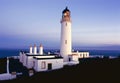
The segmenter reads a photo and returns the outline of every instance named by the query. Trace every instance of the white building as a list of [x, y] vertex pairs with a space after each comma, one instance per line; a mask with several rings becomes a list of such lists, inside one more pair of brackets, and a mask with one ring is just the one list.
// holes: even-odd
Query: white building
[[40, 49], [38, 50], [41, 51], [37, 53], [37, 49], [35, 48], [37, 48], [35, 44], [34, 47], [34, 49], [32, 53], [31, 50], [32, 52], [31, 48], [32, 48], [30, 45], [30, 51], [29, 52], [31, 53], [28, 53], [20, 52], [20, 58], [19, 59], [20, 61], [23, 65], [24, 66], [28, 68], [28, 69], [32, 69], [32, 68], [36, 71], [38, 72], [41, 71], [53, 70], [56, 69], [63, 68], [63, 58], [57, 55], [53, 54], [43, 54], [43, 47], [44, 46], [40, 45]]
[[89, 56], [89, 52], [72, 52], [72, 46], [71, 31], [71, 20], [70, 11], [67, 7], [63, 10], [62, 14], [61, 27], [61, 38], [60, 51], [60, 55], [48, 54], [44, 54], [43, 51], [43, 47], [41, 44], [39, 47], [39, 52], [37, 52], [37, 47], [38, 46], [34, 45], [34, 49], [31, 45], [30, 48], [30, 49], [29, 53], [20, 52], [20, 58], [19, 58], [21, 63], [29, 69], [33, 68], [34, 70], [39, 72], [40, 71], [54, 70], [55, 69], [63, 68], [64, 65], [72, 65], [79, 64], [79, 58], [88, 58]]
[[58, 69], [63, 68], [63, 58], [61, 57], [55, 57], [55, 55], [47, 55], [46, 57], [44, 56], [40, 56], [34, 57], [34, 69], [39, 72], [40, 71], [44, 71]]
[[78, 52], [72, 52], [72, 54], [78, 55], [78, 58], [89, 58], [89, 52], [80, 52], [76, 51]]

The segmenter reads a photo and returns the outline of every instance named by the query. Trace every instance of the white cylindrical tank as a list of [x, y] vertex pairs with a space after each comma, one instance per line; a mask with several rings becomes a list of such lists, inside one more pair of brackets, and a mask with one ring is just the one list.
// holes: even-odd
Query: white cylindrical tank
[[43, 47], [41, 43], [39, 49], [39, 54], [42, 55], [43, 55]]
[[30, 48], [29, 53], [32, 54], [32, 46], [30, 46]]
[[37, 47], [35, 43], [34, 46], [34, 54], [37, 54]]
[[70, 16], [70, 12], [67, 8], [67, 6], [65, 10], [63, 10], [63, 13], [61, 23], [61, 41], [60, 50], [60, 54], [63, 58], [65, 63], [66, 62], [70, 60], [69, 59], [68, 55], [72, 54], [71, 53], [71, 47], [72, 49], [71, 40], [71, 23]]

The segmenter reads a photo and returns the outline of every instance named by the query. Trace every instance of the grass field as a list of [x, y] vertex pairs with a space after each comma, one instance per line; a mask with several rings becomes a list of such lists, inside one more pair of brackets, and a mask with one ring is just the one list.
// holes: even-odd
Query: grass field
[[53, 83], [64, 82], [62, 83], [68, 82], [66, 83], [70, 82], [87, 83], [94, 83], [92, 82], [97, 83], [99, 82], [104, 83], [120, 83], [120, 58], [114, 59], [102, 58], [104, 59], [96, 58], [90, 58], [88, 59], [80, 59], [80, 64], [72, 66], [66, 66], [62, 69], [50, 71], [44, 72], [38, 72], [33, 75], [34, 76], [28, 77], [24, 77], [12, 80], [6, 81], [2, 81], [5, 82], [10, 83], [10, 82], [14, 83], [21, 82], [25, 82], [42, 83]]

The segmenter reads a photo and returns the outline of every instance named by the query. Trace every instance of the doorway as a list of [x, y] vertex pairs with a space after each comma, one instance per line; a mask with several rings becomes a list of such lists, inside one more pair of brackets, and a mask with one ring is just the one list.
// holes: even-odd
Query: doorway
[[52, 68], [52, 63], [48, 63], [48, 70], [51, 70]]

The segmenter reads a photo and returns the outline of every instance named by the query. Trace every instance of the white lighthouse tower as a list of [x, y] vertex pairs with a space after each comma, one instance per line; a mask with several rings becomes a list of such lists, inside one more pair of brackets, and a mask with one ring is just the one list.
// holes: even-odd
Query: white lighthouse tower
[[68, 55], [71, 55], [71, 47], [72, 49], [71, 40], [71, 22], [70, 11], [67, 7], [63, 10], [62, 14], [61, 27], [61, 41], [60, 50], [60, 54], [63, 58], [65, 63], [66, 62], [70, 60], [69, 59]]

